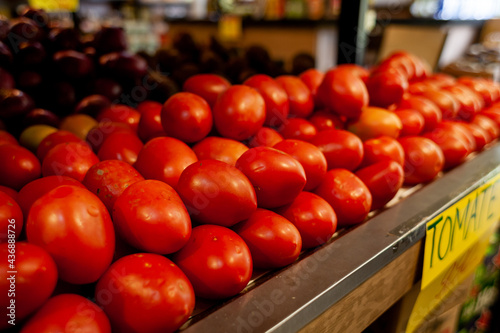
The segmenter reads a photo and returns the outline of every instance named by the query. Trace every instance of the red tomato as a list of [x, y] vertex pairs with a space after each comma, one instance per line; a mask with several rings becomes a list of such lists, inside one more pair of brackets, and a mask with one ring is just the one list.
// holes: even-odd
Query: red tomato
[[398, 70], [389, 67], [387, 68], [382, 67], [381, 69], [376, 69], [369, 77], [366, 84], [369, 94], [370, 105], [381, 107], [385, 108], [393, 104], [396, 104], [400, 102], [404, 94], [408, 88], [408, 78], [401, 74]]
[[456, 98], [460, 105], [459, 111], [456, 115], [457, 119], [465, 121], [470, 121], [480, 110], [484, 108], [484, 100], [475, 92], [466, 86], [458, 84], [454, 84], [454, 85], [443, 88], [446, 91], [452, 94]]
[[372, 201], [371, 193], [364, 183], [353, 173], [345, 169], [333, 169], [328, 171], [322, 183], [315, 189], [314, 193], [326, 200], [330, 204], [337, 216], [338, 226], [343, 227], [361, 223], [367, 216], [371, 209]]
[[286, 139], [296, 139], [305, 141], [309, 141], [317, 134], [317, 130], [313, 124], [307, 120], [302, 118], [290, 118], [285, 121], [283, 125], [279, 130], [279, 133]]
[[358, 77], [364, 81], [362, 82], [366, 82], [370, 74], [368, 70], [361, 66], [354, 64], [341, 64], [336, 67], [336, 69], [340, 71], [344, 71], [357, 77]]
[[68, 131], [63, 130], [59, 130], [50, 134], [44, 138], [38, 146], [36, 151], [36, 155], [40, 161], [43, 161], [45, 157], [50, 150], [57, 145], [61, 143], [76, 142], [85, 142], [74, 134]]
[[4, 192], [0, 192], [0, 243], [4, 243], [15, 244], [16, 239], [18, 239], [21, 233], [23, 226], [23, 213], [18, 203], [10, 196]]
[[500, 128], [500, 109], [489, 108], [482, 111], [479, 113], [487, 117], [496, 123], [499, 128]]
[[111, 328], [109, 320], [101, 308], [86, 298], [75, 294], [62, 294], [50, 298], [42, 307], [26, 324], [21, 331], [24, 333], [45, 333], [75, 331], [82, 332], [105, 333], [111, 333]]
[[238, 141], [230, 139], [218, 137], [207, 137], [191, 148], [195, 153], [198, 159], [198, 160], [213, 159], [221, 161], [234, 166], [238, 158], [245, 152], [250, 149], [242, 143]]
[[481, 78], [466, 77], [462, 77], [457, 80], [458, 84], [462, 84], [470, 88], [478, 94], [479, 94], [484, 102], [485, 106], [490, 106], [499, 96], [495, 96], [495, 92], [491, 89], [489, 85], [485, 80]]
[[173, 187], [175, 187], [182, 172], [189, 165], [197, 161], [196, 154], [184, 143], [177, 139], [169, 137], [159, 137], [153, 139], [146, 143], [140, 152], [134, 167], [143, 175], [145, 179], [154, 179], [162, 181]]
[[344, 121], [338, 116], [326, 110], [320, 110], [314, 112], [308, 119], [316, 128], [318, 132], [325, 130], [334, 129], [344, 129]]
[[271, 147], [278, 143], [278, 142], [283, 141], [283, 136], [275, 130], [271, 128], [267, 127], [261, 127], [253, 137], [248, 140], [248, 146], [251, 148], [258, 147], [262, 146]]
[[404, 181], [404, 171], [402, 165], [392, 160], [384, 160], [355, 171], [356, 176], [361, 179], [368, 188], [372, 196], [372, 205], [371, 209], [374, 210], [381, 208], [393, 198], [402, 186]]
[[100, 122], [115, 122], [127, 124], [135, 132], [137, 132], [138, 124], [141, 116], [140, 112], [126, 105], [120, 104], [114, 104], [100, 112], [97, 116], [97, 120]]
[[297, 197], [291, 204], [279, 208], [275, 211], [294, 224], [300, 233], [302, 241], [302, 249], [313, 248], [326, 242], [332, 237], [336, 230], [337, 226], [337, 218], [333, 209], [330, 204], [316, 194], [303, 191]]
[[443, 168], [445, 170], [449, 169], [464, 162], [467, 157], [472, 151], [470, 148], [469, 144], [460, 133], [450, 127], [445, 127], [439, 126], [439, 127], [430, 132], [425, 133], [424, 137], [430, 139], [440, 147], [444, 156], [445, 162]]
[[463, 141], [467, 144], [467, 147], [469, 150], [471, 152], [476, 150], [475, 141], [473, 136], [466, 126], [465, 127], [463, 122], [455, 121], [442, 121], [444, 122], [440, 123], [437, 129], [442, 128], [448, 130], [455, 133], [461, 137]]
[[246, 220], [241, 222], [234, 226], [234, 230], [245, 242], [249, 247], [254, 267], [268, 269], [282, 267], [293, 263], [298, 257], [302, 248], [302, 242], [299, 230], [289, 221], [285, 218], [271, 211], [259, 208]]
[[173, 95], [167, 100], [163, 106], [161, 114], [161, 120], [164, 131], [167, 135], [178, 139], [187, 143], [196, 142], [207, 136], [211, 130], [213, 122], [212, 117], [212, 112], [207, 102], [201, 97], [195, 94], [187, 92], [181, 92]]
[[287, 118], [290, 111], [290, 106], [287, 92], [285, 90], [279, 83], [269, 76], [262, 74], [256, 74], [245, 80], [243, 84], [251, 87], [257, 90], [262, 96], [265, 102], [266, 108], [266, 117], [264, 125], [276, 128], [282, 125]]
[[455, 96], [444, 90], [440, 90], [430, 89], [423, 92], [423, 96], [427, 98], [433, 102], [438, 106], [441, 111], [443, 119], [454, 119], [457, 115], [460, 108], [460, 104]]
[[[73, 284], [84, 284], [96, 281], [108, 267], [112, 260], [115, 244], [115, 239], [113, 227], [110, 216], [105, 207], [99, 199], [89, 191], [76, 186], [64, 185], [56, 188], [40, 197], [32, 206], [26, 222], [26, 231], [28, 241], [45, 249], [52, 257], [57, 265], [60, 279]], [[57, 228], [54, 228], [54, 223], [57, 223]]]
[[105, 160], [97, 163], [90, 168], [86, 174], [82, 182], [88, 190], [97, 195], [107, 208], [110, 213], [116, 200], [130, 185], [131, 185], [144, 179], [138, 171], [128, 164], [122, 161], [116, 160]]
[[444, 156], [441, 148], [430, 139], [422, 137], [405, 137], [399, 139], [399, 142], [403, 148], [405, 153], [405, 161], [404, 165], [405, 179], [404, 183], [408, 185], [413, 185], [428, 182], [434, 179], [443, 168], [444, 164]]
[[310, 142], [319, 148], [326, 158], [328, 166], [328, 170], [336, 168], [344, 168], [350, 170], [356, 169], [360, 164], [363, 158], [363, 143], [359, 137], [352, 133], [344, 130], [337, 130], [327, 130], [319, 132]]
[[222, 136], [236, 140], [244, 140], [256, 134], [263, 124], [265, 120], [266, 114], [265, 102], [258, 91], [248, 86], [240, 85], [233, 85], [220, 95], [213, 108], [214, 123], [217, 130]]
[[0, 185], [6, 186], [18, 190], [31, 181], [41, 176], [41, 169], [40, 162], [32, 152], [25, 148], [16, 144], [4, 144], [0, 146]]
[[485, 129], [473, 123], [464, 123], [463, 125], [467, 127], [467, 128], [473, 136], [475, 141], [476, 150], [479, 151], [483, 149], [485, 145], [491, 142], [493, 138], [491, 136], [489, 132]]
[[282, 151], [293, 157], [300, 162], [304, 169], [306, 176], [306, 185], [304, 186], [304, 190], [309, 191], [317, 187], [322, 180], [327, 170], [327, 162], [325, 157], [319, 148], [310, 143], [299, 140], [287, 139], [275, 145], [274, 148]]
[[95, 296], [97, 302], [109, 317], [114, 332], [128, 333], [165, 332], [174, 332], [188, 319], [194, 309], [195, 299], [193, 288], [186, 276], [171, 260], [157, 254], [141, 253], [126, 256], [113, 263], [99, 281], [96, 287]]
[[367, 107], [363, 109], [359, 118], [347, 124], [347, 129], [351, 132], [357, 135], [360, 139], [364, 141], [382, 136], [388, 136], [393, 138], [397, 138], [402, 128], [402, 124], [399, 118], [393, 112], [377, 107]]
[[98, 152], [101, 146], [107, 137], [112, 134], [117, 132], [121, 132], [134, 133], [134, 131], [127, 125], [123, 123], [115, 122], [101, 122], [96, 126], [89, 131], [87, 135], [86, 140], [92, 148], [94, 152]]
[[404, 98], [400, 103], [397, 108], [398, 110], [405, 109], [414, 109], [420, 113], [424, 117], [425, 123], [423, 131], [425, 132], [428, 131], [433, 130], [442, 119], [442, 115], [441, 111], [437, 105], [430, 100], [424, 97], [420, 96], [409, 96]]
[[200, 96], [207, 101], [211, 108], [213, 108], [216, 102], [219, 95], [227, 90], [231, 85], [229, 81], [222, 77], [218, 75], [212, 74], [198, 74], [192, 76], [185, 81], [183, 85], [183, 91], [191, 92]]
[[17, 140], [13, 135], [8, 132], [4, 130], [0, 130], [0, 145], [6, 143], [17, 145], [19, 144]]
[[223, 162], [215, 160], [202, 160], [187, 167], [182, 173], [179, 179], [176, 189], [191, 215], [194, 219], [201, 223], [208, 224], [214, 224], [229, 227], [247, 218], [254, 212], [257, 207], [257, 200], [255, 191], [252, 185], [246, 176], [239, 170], [235, 167]]
[[292, 202], [295, 198], [302, 190], [306, 183], [306, 175], [303, 167], [295, 158], [283, 152], [273, 148], [267, 147], [258, 147], [250, 149], [239, 158], [236, 163], [236, 168], [240, 169], [248, 178], [253, 185], [257, 196], [258, 207], [267, 208], [275, 208], [286, 204]]
[[95, 155], [87, 144], [82, 142], [70, 142], [68, 143], [61, 143], [52, 148], [45, 157], [42, 164], [42, 173], [44, 177], [52, 175], [62, 176], [67, 176], [75, 179], [81, 182], [90, 167], [100, 161], [99, 158]]
[[425, 120], [421, 113], [416, 110], [412, 109], [401, 109], [394, 112], [398, 118], [399, 118], [402, 124], [402, 128], [400, 134], [401, 137], [406, 136], [412, 136], [419, 135], [422, 131], [425, 124]]
[[181, 269], [192, 283], [196, 296], [211, 299], [221, 299], [234, 296], [244, 289], [250, 280], [252, 273], [253, 266], [250, 251], [247, 245], [239, 235], [233, 231], [225, 227], [213, 225], [202, 225], [193, 228], [191, 236], [187, 244], [173, 256], [173, 260]]
[[144, 180], [132, 184], [125, 189], [115, 202], [113, 210], [113, 220], [117, 231], [126, 242], [143, 251], [164, 254], [172, 253], [182, 248], [189, 238], [191, 231], [191, 221], [185, 206], [177, 193], [169, 185], [157, 180]]
[[[0, 264], [0, 287], [4, 291], [0, 297], [0, 303], [4, 320], [0, 322], [0, 329], [6, 328], [10, 325], [6, 322], [11, 319], [9, 306], [11, 299], [15, 299], [15, 308], [13, 316], [16, 323], [22, 320], [41, 306], [51, 295], [55, 288], [57, 281], [57, 268], [52, 258], [45, 250], [38, 246], [24, 242], [17, 242], [14, 246], [6, 243], [0, 245], [0, 251], [4, 259]], [[7, 272], [15, 270], [10, 266], [11, 259], [17, 273], [13, 275]], [[12, 288], [12, 297], [8, 297]], [[16, 279], [9, 279], [14, 275]], [[13, 289], [11, 283], [15, 286]]]
[[32, 181], [24, 186], [19, 192], [17, 197], [17, 201], [20, 207], [23, 212], [24, 218], [27, 219], [29, 211], [33, 203], [39, 198], [46, 193], [55, 188], [62, 185], [71, 185], [83, 188], [86, 188], [82, 183], [73, 178], [65, 176], [56, 176], [54, 175], [40, 178]]
[[288, 96], [289, 105], [290, 107], [289, 111], [290, 115], [297, 117], [304, 118], [308, 117], [314, 109], [314, 104], [313, 97], [309, 89], [302, 80], [297, 77], [288, 75], [277, 76], [276, 80], [283, 88]]
[[389, 137], [382, 136], [378, 138], [368, 140], [363, 143], [364, 156], [360, 167], [365, 167], [372, 164], [385, 160], [393, 160], [403, 166], [405, 159], [404, 151], [400, 143], [396, 139]]
[[351, 72], [337, 68], [334, 68], [326, 72], [324, 79], [318, 89], [318, 95], [323, 105], [337, 113], [350, 119], [354, 119], [360, 116], [363, 107], [368, 106], [369, 99], [369, 95], [365, 84], [361, 78]]
[[379, 67], [384, 68], [392, 68], [398, 70], [402, 74], [403, 74], [405, 78], [409, 80], [415, 78], [416, 74], [416, 69], [415, 62], [416, 58], [412, 58], [410, 54], [404, 51], [396, 51], [384, 59], [381, 63]]
[[100, 160], [111, 160], [115, 159], [125, 162], [132, 166], [136, 161], [139, 153], [143, 147], [143, 143], [142, 142], [135, 133], [127, 132], [116, 132], [106, 137], [99, 150], [98, 151], [97, 155]]
[[18, 193], [17, 191], [9, 187], [5, 187], [7, 186], [0, 185], [0, 192], [2, 192], [8, 195], [12, 198], [17, 201]]
[[167, 136], [163, 128], [161, 121], [161, 113], [163, 105], [161, 103], [150, 101], [146, 101], [139, 104], [137, 108], [141, 115], [138, 125], [137, 134], [142, 141], [146, 142], [153, 138], [163, 136]]
[[309, 89], [313, 98], [314, 104], [317, 108], [319, 106], [320, 101], [317, 95], [317, 91], [320, 85], [324, 78], [324, 73], [314, 68], [312, 68], [302, 72], [299, 76], [299, 77], [305, 84]]
[[479, 126], [487, 131], [491, 137], [491, 140], [498, 138], [500, 135], [500, 127], [493, 120], [482, 114], [479, 114], [475, 115], [470, 124], [474, 124]]

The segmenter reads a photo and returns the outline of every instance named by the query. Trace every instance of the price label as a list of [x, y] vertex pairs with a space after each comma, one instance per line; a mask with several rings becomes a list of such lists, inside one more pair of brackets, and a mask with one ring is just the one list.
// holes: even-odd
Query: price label
[[472, 191], [463, 198], [427, 223], [421, 290], [409, 319], [406, 332], [410, 333], [415, 332], [431, 312], [438, 307], [447, 296], [463, 281], [471, 274], [483, 258], [492, 231], [500, 217], [500, 173], [485, 184]]
[[28, 2], [30, 6], [39, 9], [43, 9], [47, 11], [63, 11], [76, 12], [79, 7], [79, 0], [29, 0]]

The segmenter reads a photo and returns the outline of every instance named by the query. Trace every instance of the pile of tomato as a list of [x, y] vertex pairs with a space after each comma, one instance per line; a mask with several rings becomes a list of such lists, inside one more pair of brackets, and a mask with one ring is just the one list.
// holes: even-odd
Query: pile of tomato
[[[233, 84], [217, 74], [196, 74], [185, 81], [182, 90], [163, 102], [143, 101], [136, 108], [120, 103], [97, 108], [98, 95], [85, 97], [73, 114], [67, 115], [57, 127], [39, 124], [26, 127], [17, 138], [6, 130], [0, 130], [0, 281], [1, 329], [12, 328], [11, 318], [22, 332], [50, 332], [56, 328], [98, 332], [174, 332], [190, 318], [197, 299], [227, 299], [245, 290], [255, 270], [269, 270], [293, 264], [301, 252], [327, 243], [338, 229], [365, 222], [369, 213], [384, 207], [403, 186], [431, 182], [438, 174], [464, 162], [471, 153], [484, 149], [500, 136], [500, 85], [488, 79], [433, 74], [420, 58], [398, 51], [370, 70], [354, 65], [341, 65], [324, 72], [311, 68], [298, 76], [284, 75], [275, 78], [257, 73], [241, 84]], [[8, 120], [9, 114], [0, 108], [0, 117]]]

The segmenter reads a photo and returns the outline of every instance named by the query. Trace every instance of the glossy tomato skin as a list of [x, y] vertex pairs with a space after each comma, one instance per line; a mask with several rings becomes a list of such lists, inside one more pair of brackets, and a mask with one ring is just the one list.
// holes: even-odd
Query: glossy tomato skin
[[285, 152], [299, 161], [303, 167], [306, 175], [306, 184], [304, 187], [304, 191], [310, 191], [317, 187], [322, 180], [327, 170], [327, 162], [325, 157], [319, 148], [307, 142], [299, 140], [288, 139], [280, 142], [273, 147], [284, 152]]
[[269, 127], [276, 128], [282, 125], [287, 118], [290, 111], [290, 106], [287, 92], [285, 90], [279, 83], [269, 76], [264, 74], [256, 74], [245, 80], [243, 84], [254, 88], [261, 94], [265, 102], [266, 108], [266, 116], [264, 125]]
[[93, 150], [96, 154], [100, 149], [103, 143], [107, 138], [109, 136], [115, 133], [120, 132], [135, 133], [127, 124], [116, 122], [102, 122], [97, 124], [97, 125], [88, 131], [86, 138], [86, 142], [89, 143]]
[[489, 132], [485, 129], [476, 124], [470, 123], [464, 123], [464, 124], [470, 132], [474, 138], [475, 141], [476, 151], [479, 151], [483, 149], [485, 145], [486, 145], [492, 141], [492, 138]]
[[192, 92], [190, 93], [196, 94], [205, 99], [212, 108], [215, 104], [219, 95], [225, 91], [231, 86], [230, 82], [221, 76], [213, 74], [198, 74], [192, 76], [185, 81], [183, 85], [183, 91]]
[[448, 92], [449, 91], [441, 90], [429, 89], [424, 91], [422, 95], [430, 100], [436, 104], [440, 108], [442, 115], [443, 119], [453, 119], [457, 116], [460, 109], [460, 104], [455, 96]]
[[198, 160], [213, 159], [221, 161], [234, 166], [238, 158], [245, 152], [250, 149], [242, 143], [238, 141], [230, 139], [219, 137], [207, 137], [196, 144], [192, 148], [198, 159]]
[[3, 163], [0, 163], [0, 185], [6, 186], [18, 190], [31, 181], [40, 177], [41, 173], [41, 166], [39, 161], [33, 153], [27, 149], [16, 144], [4, 144], [0, 146], [0, 159]]
[[127, 188], [131, 185], [139, 181], [144, 180], [144, 177], [134, 168], [125, 162], [117, 160], [107, 160], [96, 163], [88, 170], [82, 182], [85, 187], [102, 201], [110, 213], [116, 200], [123, 192]]
[[59, 186], [66, 185], [71, 185], [83, 188], [86, 188], [82, 183], [73, 178], [65, 176], [54, 176], [56, 175], [39, 178], [27, 184], [20, 190], [18, 194], [17, 201], [19, 205], [23, 212], [24, 218], [26, 220], [28, 216], [29, 211], [33, 203], [39, 198], [46, 193], [55, 188]]
[[125, 189], [115, 202], [112, 214], [115, 227], [119, 235], [129, 244], [143, 251], [161, 254], [169, 254], [181, 249], [187, 242], [191, 233], [191, 220], [185, 206], [176, 191], [170, 186], [160, 181], [154, 180], [144, 180], [132, 184]]
[[366, 140], [363, 144], [364, 155], [361, 167], [365, 167], [369, 165], [374, 164], [383, 160], [393, 160], [400, 164], [400, 165], [404, 165], [405, 159], [405, 153], [403, 148], [399, 142], [395, 139], [390, 137], [383, 136], [373, 139]]
[[320, 106], [320, 101], [317, 95], [317, 91], [320, 85], [324, 78], [324, 73], [314, 68], [312, 68], [302, 72], [299, 76], [299, 77], [305, 84], [309, 89], [313, 98], [314, 104], [316, 107]]
[[109, 318], [114, 332], [121, 332], [125, 333], [174, 332], [188, 319], [194, 309], [195, 301], [192, 285], [183, 272], [170, 260], [160, 255], [147, 253], [140, 253], [126, 256], [113, 263], [99, 281], [96, 287], [95, 297], [97, 304], [101, 306]]
[[294, 117], [305, 118], [309, 116], [314, 109], [314, 102], [313, 97], [309, 89], [300, 78], [294, 76], [288, 75], [283, 75], [276, 78], [276, 80], [283, 88], [288, 96], [288, 99], [290, 107], [290, 115], [293, 115]]
[[86, 143], [78, 142], [70, 142], [68, 143], [62, 143], [55, 146], [46, 155], [42, 164], [42, 173], [44, 177], [54, 175], [61, 175], [73, 178], [81, 182], [90, 167], [99, 162], [99, 158], [94, 153]]
[[[84, 284], [94, 282], [101, 276], [108, 267], [112, 260], [115, 244], [115, 238], [114, 231], [110, 216], [104, 205], [96, 196], [86, 189], [69, 185], [64, 185], [56, 188], [40, 197], [32, 206], [26, 222], [26, 230], [28, 242], [41, 246], [52, 256], [57, 265], [60, 279], [73, 284]], [[58, 229], [53, 227], [57, 220]]]
[[440, 147], [431, 140], [427, 138], [411, 136], [409, 137], [400, 138], [399, 141], [405, 152], [405, 161], [404, 165], [405, 179], [404, 183], [408, 185], [413, 185], [428, 182], [434, 179], [443, 168], [444, 166], [444, 156]]
[[10, 196], [4, 192], [0, 192], [0, 243], [8, 243], [14, 244], [21, 234], [23, 226], [23, 213], [18, 203]]
[[440, 147], [443, 153], [445, 162], [444, 163], [443, 170], [447, 170], [464, 162], [467, 157], [472, 151], [467, 141], [458, 133], [452, 129], [440, 126], [437, 127], [437, 128], [430, 132], [425, 133], [424, 137], [430, 139]]
[[302, 190], [306, 183], [306, 175], [303, 167], [298, 161], [288, 154], [276, 149], [268, 147], [257, 147], [249, 150], [242, 155], [236, 163], [236, 167], [246, 175], [255, 189], [258, 206], [264, 208], [273, 208], [281, 206], [291, 202]]
[[392, 160], [384, 160], [355, 171], [355, 175], [362, 180], [364, 184], [368, 187], [372, 196], [372, 205], [371, 209], [374, 210], [381, 208], [393, 198], [402, 186], [404, 181], [404, 171], [402, 165]]
[[43, 139], [38, 146], [36, 151], [36, 155], [40, 161], [43, 161], [48, 152], [59, 143], [74, 142], [82, 142], [84, 141], [74, 134], [68, 131], [60, 130], [50, 134]]
[[110, 135], [105, 139], [98, 152], [97, 155], [100, 160], [120, 160], [132, 165], [136, 162], [139, 153], [143, 147], [143, 143], [142, 142], [135, 133], [123, 132], [118, 132]]
[[161, 114], [161, 120], [163, 128], [166, 134], [187, 143], [195, 142], [199, 141], [208, 135], [212, 128], [213, 122], [212, 112], [208, 103], [201, 97], [195, 94], [187, 92], [181, 92], [173, 95], [164, 103]]
[[50, 298], [34, 316], [33, 315], [20, 332], [25, 333], [39, 333], [62, 332], [73, 329], [84, 332], [107, 333], [111, 333], [111, 328], [109, 320], [103, 311], [97, 305], [86, 298], [75, 294], [62, 294]]
[[[47, 252], [40, 247], [26, 242], [17, 242], [14, 247], [9, 248], [8, 244], [0, 244], [0, 251], [4, 259], [0, 265], [1, 288], [6, 292], [0, 297], [0, 303], [2, 307], [2, 312], [7, 319], [6, 314], [11, 311], [6, 308], [10, 305], [10, 298], [8, 294], [12, 280], [7, 280], [11, 275], [7, 272], [13, 270], [8, 267], [9, 263], [7, 258], [11, 259], [15, 258], [15, 268], [16, 272], [15, 287], [15, 315], [16, 323], [24, 319], [30, 314], [40, 307], [51, 295], [55, 288], [57, 281], [57, 268], [53, 260]], [[0, 323], [0, 329], [10, 326], [7, 322], [10, 318]]]
[[252, 184], [244, 174], [235, 167], [223, 162], [215, 160], [202, 160], [187, 167], [183, 172], [176, 187], [176, 189], [189, 211], [192, 217], [201, 223], [220, 225], [229, 227], [247, 218], [254, 212], [257, 207], [257, 198]]
[[399, 103], [404, 94], [408, 88], [408, 79], [397, 70], [397, 69], [389, 67], [383, 68], [379, 69], [376, 69], [369, 77], [366, 84], [369, 94], [370, 104], [374, 106], [385, 108], [393, 104]]
[[419, 112], [424, 118], [424, 125], [423, 132], [433, 130], [442, 119], [442, 112], [436, 104], [430, 100], [422, 96], [415, 96], [411, 95], [402, 99], [397, 108], [397, 110], [406, 109], [413, 109]]
[[193, 228], [191, 237], [186, 245], [178, 252], [174, 255], [173, 260], [181, 269], [192, 283], [196, 296], [211, 299], [220, 299], [234, 296], [244, 289], [250, 280], [253, 268], [251, 253], [247, 245], [240, 236], [230, 229], [221, 226], [211, 225], [202, 225]]
[[8, 132], [4, 130], [0, 130], [0, 145], [6, 143], [15, 144], [19, 144], [17, 140], [13, 135]]
[[15, 200], [17, 200], [18, 192], [12, 188], [1, 185], [0, 186], [0, 192], [2, 192], [6, 194]]
[[360, 116], [363, 107], [368, 106], [369, 99], [369, 95], [365, 84], [361, 78], [349, 71], [339, 68], [335, 68], [326, 72], [323, 80], [318, 89], [318, 96], [322, 102], [323, 105], [338, 114], [346, 117], [350, 119], [355, 119]]
[[141, 115], [140, 112], [126, 105], [120, 104], [115, 104], [105, 109], [97, 115], [97, 120], [100, 122], [115, 122], [122, 123], [128, 125], [136, 134]]
[[336, 230], [337, 226], [337, 218], [335, 212], [328, 202], [314, 193], [302, 191], [292, 203], [277, 209], [276, 212], [281, 215], [294, 224], [300, 233], [302, 241], [302, 248], [306, 249], [315, 247], [325, 243], [332, 237]]
[[414, 136], [419, 135], [422, 131], [425, 124], [425, 120], [423, 116], [417, 111], [413, 109], [402, 109], [394, 112], [401, 122], [402, 126], [401, 131], [399, 137], [408, 136]]
[[310, 141], [317, 133], [317, 131], [313, 124], [307, 120], [302, 118], [290, 118], [285, 121], [283, 125], [279, 130], [279, 132], [283, 137], [285, 139], [296, 139], [306, 141]]
[[471, 124], [474, 124], [479, 126], [484, 129], [488, 132], [492, 139], [492, 140], [498, 138], [500, 135], [500, 127], [493, 120], [482, 114], [478, 114], [473, 117]]
[[240, 141], [248, 138], [257, 133], [264, 123], [266, 115], [265, 101], [257, 90], [248, 86], [242, 85], [233, 85], [220, 95], [213, 108], [214, 125], [219, 133], [224, 137]]
[[248, 141], [248, 147], [252, 148], [257, 147], [263, 146], [270, 147], [274, 146], [277, 143], [283, 140], [282, 135], [275, 130], [269, 127], [264, 126], [259, 129], [255, 135], [251, 137]]
[[344, 227], [360, 223], [364, 221], [371, 209], [372, 201], [371, 193], [364, 183], [354, 174], [348, 170], [344, 169], [333, 169], [328, 171], [322, 183], [315, 189], [314, 193], [326, 200], [330, 204], [337, 216], [338, 227]]
[[300, 234], [297, 228], [292, 223], [282, 216], [268, 210], [259, 208], [246, 220], [241, 222], [234, 226], [234, 229], [249, 247], [252, 257], [253, 267], [267, 269], [276, 268], [286, 266], [294, 262], [298, 257], [302, 248], [302, 242]]
[[137, 134], [140, 139], [145, 143], [149, 141], [150, 139], [161, 136], [167, 136], [163, 128], [161, 121], [161, 113], [163, 105], [161, 103], [150, 101], [146, 101], [139, 104], [137, 108], [141, 115], [138, 125]]
[[361, 139], [353, 133], [343, 130], [332, 129], [319, 132], [310, 142], [314, 145], [318, 147], [325, 156], [328, 166], [328, 170], [336, 168], [344, 168], [350, 170], [355, 170], [360, 164], [363, 158], [363, 143]]
[[317, 133], [324, 130], [337, 129], [344, 129], [345, 127], [344, 121], [337, 115], [330, 112], [326, 110], [318, 110], [313, 113], [308, 119], [311, 124], [316, 127]]
[[402, 128], [402, 124], [399, 118], [392, 112], [382, 108], [374, 107], [367, 107], [363, 109], [359, 118], [349, 123], [347, 129], [351, 132], [357, 135], [360, 139], [364, 141], [382, 136], [388, 136], [394, 138], [398, 138]]
[[175, 187], [182, 172], [189, 165], [197, 161], [196, 155], [191, 148], [181, 141], [177, 139], [169, 137], [159, 137], [153, 139], [146, 143], [141, 151], [140, 151], [136, 162], [133, 166], [143, 175], [145, 179], [154, 179], [162, 181], [173, 187]]

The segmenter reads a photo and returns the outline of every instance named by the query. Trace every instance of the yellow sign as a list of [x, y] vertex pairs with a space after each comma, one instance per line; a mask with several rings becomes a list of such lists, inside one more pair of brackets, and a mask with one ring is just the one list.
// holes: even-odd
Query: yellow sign
[[239, 40], [242, 36], [242, 20], [240, 16], [232, 15], [223, 15], [219, 20], [218, 26], [219, 34], [220, 39], [227, 41], [235, 41]]
[[79, 7], [79, 0], [29, 0], [28, 2], [30, 6], [39, 9], [43, 9], [47, 11], [63, 11], [76, 12]]
[[407, 326], [407, 333], [413, 333], [431, 312], [438, 307], [441, 303], [465, 278], [471, 274], [483, 258], [489, 239], [490, 232], [500, 218], [500, 173], [489, 181], [473, 191], [429, 222], [427, 224], [421, 291], [415, 304]]

